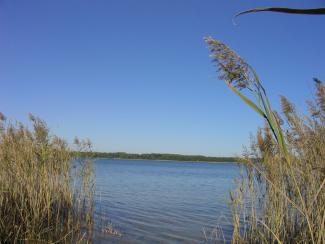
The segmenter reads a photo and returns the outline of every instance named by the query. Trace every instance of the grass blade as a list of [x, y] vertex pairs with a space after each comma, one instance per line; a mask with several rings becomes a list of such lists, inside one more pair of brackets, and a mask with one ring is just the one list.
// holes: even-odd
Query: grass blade
[[289, 14], [301, 14], [318, 15], [325, 14], [325, 8], [304, 9], [287, 8], [273, 7], [269, 7], [271, 8], [256, 8], [243, 11], [235, 15], [235, 18], [241, 15], [251, 13], [262, 12], [266, 11], [271, 12], [275, 12]]
[[231, 90], [236, 94], [247, 104], [252, 108], [259, 114], [264, 118], [266, 117], [265, 113], [252, 101], [240, 92], [228, 82], [226, 82], [226, 83]]

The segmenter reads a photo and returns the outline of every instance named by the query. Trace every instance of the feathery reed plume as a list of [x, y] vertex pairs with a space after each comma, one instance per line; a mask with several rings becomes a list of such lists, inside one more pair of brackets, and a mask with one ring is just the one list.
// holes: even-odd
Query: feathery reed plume
[[[234, 93], [266, 120], [266, 126], [262, 129], [258, 129], [256, 138], [252, 140], [250, 150], [246, 152], [243, 159], [246, 167], [238, 182], [238, 189], [230, 194], [233, 210], [233, 243], [325, 243], [325, 112], [325, 87], [319, 80], [315, 80], [316, 92], [314, 102], [308, 102], [311, 111], [310, 118], [298, 115], [294, 107], [285, 97], [281, 97], [282, 110], [284, 117], [272, 109], [266, 93], [255, 71], [228, 47], [222, 43], [211, 38], [205, 38], [221, 75], [220, 76]], [[244, 92], [248, 92], [254, 99], [250, 99]]]
[[281, 106], [283, 112], [287, 117], [291, 114], [295, 112], [294, 106], [288, 101], [286, 97], [282, 96], [280, 96]]
[[249, 73], [249, 68], [245, 61], [236, 54], [236, 53], [223, 43], [216, 40], [208, 36], [205, 40], [210, 47], [211, 57], [213, 57], [213, 61], [217, 64], [218, 70], [220, 74], [219, 78], [232, 85], [237, 88], [242, 89], [250, 87], [251, 76], [250, 78]]
[[3, 113], [0, 112], [0, 121], [5, 121], [6, 119], [6, 118]]
[[[223, 80], [234, 93], [240, 97], [243, 101], [257, 112], [261, 116], [266, 120], [270, 127], [275, 138], [279, 144], [282, 153], [289, 164], [290, 161], [282, 130], [278, 119], [271, 106], [265, 91], [255, 70], [226, 45], [221, 42], [210, 37], [206, 37], [205, 41], [210, 48], [211, 56], [217, 65], [218, 71], [220, 74], [219, 78]], [[251, 99], [240, 90], [248, 91], [255, 101]]]
[[325, 87], [324, 85], [319, 79], [315, 78], [314, 79], [316, 86], [316, 99], [318, 107], [320, 112], [325, 113]]

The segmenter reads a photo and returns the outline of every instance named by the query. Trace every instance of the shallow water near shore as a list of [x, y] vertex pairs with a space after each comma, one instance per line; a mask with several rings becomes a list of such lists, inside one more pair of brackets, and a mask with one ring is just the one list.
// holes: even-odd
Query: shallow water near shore
[[233, 163], [180, 162], [174, 161], [128, 160], [98, 159], [95, 162], [96, 187], [95, 202], [96, 221], [105, 226], [111, 223], [115, 229], [121, 233], [122, 237], [116, 237], [97, 231], [94, 236], [94, 243], [190, 243], [213, 242], [217, 240], [229, 242], [232, 232], [231, 221], [231, 212], [228, 205], [229, 191], [234, 188], [234, 180], [239, 174], [240, 169], [237, 164]]

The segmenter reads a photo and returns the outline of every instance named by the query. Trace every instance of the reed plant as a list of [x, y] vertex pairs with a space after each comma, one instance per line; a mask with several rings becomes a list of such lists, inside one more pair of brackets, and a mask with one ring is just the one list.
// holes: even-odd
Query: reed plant
[[[45, 122], [31, 115], [29, 117], [32, 127], [19, 123], [7, 121], [4, 115], [0, 113], [0, 243], [19, 243], [23, 242], [34, 243], [66, 243], [89, 242], [91, 238], [93, 222], [93, 183], [92, 162], [84, 158], [73, 158], [69, 146], [64, 140], [50, 134], [49, 130]], [[90, 142], [76, 140], [76, 146], [80, 149], [84, 150], [90, 147]]]
[[252, 139], [251, 146], [245, 150], [243, 160], [245, 164], [245, 171], [238, 180], [238, 188], [230, 196], [233, 212], [233, 243], [325, 243], [325, 85], [319, 80], [315, 78], [315, 98], [311, 101], [307, 101], [309, 113], [305, 115], [298, 113], [294, 105], [285, 97], [281, 96], [281, 114], [272, 109], [266, 91], [253, 68], [227, 46], [219, 41], [210, 37], [205, 39], [210, 48], [214, 62], [216, 62], [220, 76], [232, 91], [238, 95], [243, 101], [257, 112], [265, 121], [265, 126], [258, 129], [256, 134]]

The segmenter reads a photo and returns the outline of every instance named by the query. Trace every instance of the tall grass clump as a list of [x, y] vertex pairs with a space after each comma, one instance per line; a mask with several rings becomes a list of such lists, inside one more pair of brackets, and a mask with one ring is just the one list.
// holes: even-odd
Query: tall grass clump
[[[92, 211], [93, 205], [93, 189], [92, 166], [90, 161], [78, 158], [74, 159], [66, 142], [58, 137], [50, 135], [49, 130], [44, 121], [30, 115], [32, 129], [20, 123], [7, 122], [4, 115], [0, 113], [0, 243], [19, 243], [23, 242], [38, 243], [65, 243], [88, 242], [91, 238], [91, 234], [93, 223]], [[84, 149], [90, 144], [77, 141], [78, 146]]]
[[233, 209], [233, 243], [325, 243], [325, 85], [319, 80], [315, 78], [315, 96], [313, 101], [308, 101], [309, 115], [302, 115], [297, 112], [294, 105], [283, 96], [281, 98], [282, 113], [280, 114], [273, 110], [268, 99], [266, 92], [253, 68], [222, 42], [207, 37], [206, 41], [210, 48], [212, 55], [220, 73], [220, 77], [244, 102], [255, 110], [265, 121], [265, 126], [258, 129], [249, 149], [244, 153], [245, 171], [238, 181], [238, 189], [231, 193], [231, 201]]

